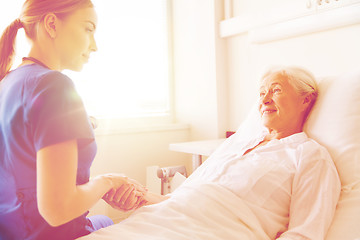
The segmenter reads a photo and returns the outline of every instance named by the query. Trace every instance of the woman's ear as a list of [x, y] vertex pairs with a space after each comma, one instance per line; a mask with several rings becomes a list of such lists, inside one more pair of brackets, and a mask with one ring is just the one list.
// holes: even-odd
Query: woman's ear
[[52, 13], [47, 13], [49, 14], [46, 14], [43, 21], [44, 27], [47, 33], [51, 38], [55, 38], [57, 35], [58, 28], [59, 22], [59, 20], [56, 15]]
[[312, 102], [313, 97], [313, 93], [310, 93], [306, 95], [303, 101], [304, 104], [308, 104]]
[[311, 93], [307, 94], [306, 95], [303, 99], [303, 103], [304, 109], [307, 109], [311, 103], [313, 99], [313, 94]]

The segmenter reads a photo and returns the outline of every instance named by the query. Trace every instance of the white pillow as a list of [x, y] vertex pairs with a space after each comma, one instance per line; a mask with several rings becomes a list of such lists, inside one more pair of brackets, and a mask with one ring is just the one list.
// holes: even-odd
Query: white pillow
[[339, 200], [333, 221], [326, 236], [325, 240], [351, 240], [360, 239], [360, 230], [359, 226], [360, 220], [360, 188], [358, 188], [351, 191], [342, 192]]
[[328, 149], [334, 161], [340, 176], [343, 191], [347, 191], [357, 186], [360, 181], [360, 71], [355, 72], [340, 76], [321, 79], [319, 83], [319, 96], [306, 124], [304, 130], [309, 136], [317, 141]]
[[354, 240], [360, 237], [360, 230], [359, 226], [360, 220], [360, 125], [360, 71], [350, 73], [335, 77], [324, 78], [319, 83], [319, 97], [309, 118], [304, 129], [308, 134], [311, 137], [327, 148], [332, 156], [338, 171], [342, 185], [342, 190], [333, 221], [325, 240]]

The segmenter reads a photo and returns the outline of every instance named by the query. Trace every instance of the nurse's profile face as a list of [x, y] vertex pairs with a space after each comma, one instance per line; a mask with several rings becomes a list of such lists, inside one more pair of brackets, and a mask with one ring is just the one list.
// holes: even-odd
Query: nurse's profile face
[[60, 21], [59, 27], [57, 32], [57, 36], [54, 41], [55, 41], [56, 47], [60, 62], [60, 69], [67, 69], [76, 71], [80, 71], [85, 63], [88, 62], [91, 52], [97, 51], [97, 48], [94, 36], [97, 24], [97, 16], [95, 11], [93, 7], [88, 7], [77, 10], [68, 16], [64, 19]]

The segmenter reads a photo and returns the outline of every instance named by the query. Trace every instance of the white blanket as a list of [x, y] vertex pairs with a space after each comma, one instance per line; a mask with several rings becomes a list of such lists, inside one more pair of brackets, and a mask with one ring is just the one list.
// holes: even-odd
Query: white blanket
[[90, 239], [95, 240], [105, 239], [140, 240], [158, 240], [163, 239], [182, 240], [189, 239], [194, 240], [198, 239], [217, 240], [219, 239], [246, 240], [260, 239], [265, 240], [270, 239], [264, 232], [259, 222], [249, 208], [240, 198], [230, 191], [216, 184], [211, 184], [207, 183], [200, 186], [183, 186], [173, 193], [173, 197], [161, 203], [144, 207], [138, 210], [127, 219], [118, 224], [97, 231], [87, 236], [80, 238], [82, 240]]

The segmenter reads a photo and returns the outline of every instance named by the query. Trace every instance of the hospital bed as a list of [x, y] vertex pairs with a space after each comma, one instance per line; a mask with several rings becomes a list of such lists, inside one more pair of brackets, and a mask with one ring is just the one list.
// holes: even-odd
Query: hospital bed
[[[336, 76], [326, 77], [319, 79], [319, 97], [303, 130], [312, 138], [327, 148], [332, 156], [339, 174], [342, 185], [341, 195], [337, 206], [334, 218], [325, 240], [360, 240], [360, 70]], [[241, 203], [233, 203], [228, 192], [221, 192], [212, 200], [203, 200], [201, 196], [212, 191], [204, 189], [204, 193], [195, 193], [199, 196], [193, 201], [200, 201], [202, 208], [207, 208], [207, 211], [201, 211], [202, 216], [197, 219], [198, 209], [191, 209], [191, 202], [184, 202], [180, 211], [172, 208], [170, 203], [168, 208], [161, 210], [155, 206], [146, 206], [136, 211], [129, 222], [122, 223], [100, 230], [82, 238], [82, 240], [89, 239], [95, 240], [106, 239], [204, 239], [251, 239], [240, 237], [242, 229], [233, 222], [216, 213], [221, 212], [231, 211], [230, 207], [234, 204], [240, 204], [236, 207], [241, 207]], [[250, 136], [256, 133], [260, 126], [260, 120], [256, 108], [254, 106], [248, 116], [233, 136], [227, 139], [219, 148], [231, 143], [241, 136]], [[243, 221], [250, 221], [251, 213], [243, 212], [241, 216], [236, 216], [237, 220], [241, 217]], [[269, 239], [263, 236], [258, 235], [257, 239]], [[219, 205], [219, 197], [222, 205]], [[175, 215], [173, 211], [179, 211]], [[152, 220], [148, 221], [150, 216]]]

